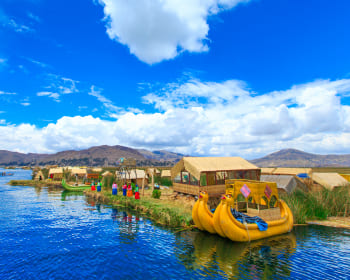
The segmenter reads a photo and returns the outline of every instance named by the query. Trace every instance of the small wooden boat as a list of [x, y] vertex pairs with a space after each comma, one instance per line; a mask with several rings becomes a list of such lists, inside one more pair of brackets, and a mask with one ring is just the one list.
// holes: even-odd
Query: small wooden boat
[[65, 190], [70, 191], [83, 191], [90, 188], [90, 186], [84, 185], [73, 186], [66, 183], [66, 182], [63, 178], [62, 180], [62, 186]]

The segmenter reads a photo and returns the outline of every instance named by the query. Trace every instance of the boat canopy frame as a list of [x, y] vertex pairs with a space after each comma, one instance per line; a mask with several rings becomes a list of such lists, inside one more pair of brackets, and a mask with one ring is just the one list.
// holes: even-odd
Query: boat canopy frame
[[262, 200], [266, 200], [267, 204], [266, 206], [270, 209], [270, 203], [273, 198], [277, 201], [279, 200], [278, 193], [277, 184], [274, 182], [267, 182], [251, 180], [241, 179], [232, 179], [230, 180], [226, 180], [225, 183], [226, 190], [226, 194], [230, 194], [233, 198], [234, 202], [238, 202], [238, 196], [242, 194], [242, 188], [247, 188], [250, 190], [249, 194], [244, 196], [246, 204], [250, 201], [259, 205]]

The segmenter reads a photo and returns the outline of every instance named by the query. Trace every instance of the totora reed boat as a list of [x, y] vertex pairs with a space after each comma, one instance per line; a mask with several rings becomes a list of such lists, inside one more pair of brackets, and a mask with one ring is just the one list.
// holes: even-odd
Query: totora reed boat
[[74, 186], [67, 184], [65, 180], [63, 178], [62, 181], [62, 186], [65, 190], [70, 191], [83, 191], [90, 188], [90, 186], [88, 185], [82, 185]]
[[291, 231], [293, 227], [293, 216], [291, 211], [285, 202], [278, 198], [277, 183], [248, 180], [240, 180], [226, 180], [226, 194], [223, 195], [220, 203], [215, 210], [213, 215], [209, 210], [207, 204], [209, 198], [207, 192], [200, 192], [199, 198], [193, 207], [192, 216], [195, 224], [200, 230], [207, 231], [213, 234], [215, 233], [223, 237], [227, 237], [233, 241], [244, 242], [256, 240], [286, 233]]

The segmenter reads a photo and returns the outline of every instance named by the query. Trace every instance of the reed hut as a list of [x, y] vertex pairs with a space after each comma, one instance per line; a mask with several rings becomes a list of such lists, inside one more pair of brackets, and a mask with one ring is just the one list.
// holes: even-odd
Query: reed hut
[[87, 170], [86, 168], [72, 167], [68, 167], [68, 169], [70, 172], [71, 176], [75, 177], [76, 179], [81, 180], [85, 179], [87, 176]]
[[40, 170], [39, 170], [35, 172], [33, 180], [34, 179], [36, 181], [46, 180], [45, 179], [45, 177], [42, 171]]
[[315, 183], [321, 186], [330, 190], [332, 190], [337, 187], [346, 186], [346, 185], [349, 186], [349, 182], [347, 180], [337, 173], [315, 173], [317, 172], [313, 173], [312, 179], [314, 182]]
[[170, 180], [171, 178], [171, 170], [162, 170], [161, 173], [161, 178], [165, 178]]
[[132, 170], [122, 171], [116, 171], [116, 178], [119, 178], [127, 183], [134, 183], [141, 187], [143, 182], [145, 186], [148, 185], [148, 176], [144, 170], [138, 169], [130, 169]]
[[274, 175], [276, 174], [268, 175], [264, 175], [262, 174], [260, 178], [261, 181], [270, 182], [274, 182], [277, 184], [278, 192], [281, 193], [286, 193], [288, 194], [299, 188], [305, 191], [307, 191], [307, 189], [306, 185], [300, 182], [292, 175]]
[[200, 191], [206, 191], [212, 197], [218, 197], [224, 193], [225, 193], [225, 180], [230, 179], [241, 179], [260, 180], [261, 169], [240, 157], [183, 157], [171, 170], [171, 177], [173, 181], [173, 187], [174, 191], [185, 194], [198, 195]]
[[54, 180], [54, 181], [58, 181], [62, 180], [63, 176], [63, 169], [62, 167], [58, 167], [56, 168], [51, 168], [49, 169], [48, 178]]
[[152, 168], [154, 167], [150, 168], [147, 168], [146, 173], [149, 177], [153, 176], [151, 175], [159, 177], [161, 174], [160, 170], [156, 168]]

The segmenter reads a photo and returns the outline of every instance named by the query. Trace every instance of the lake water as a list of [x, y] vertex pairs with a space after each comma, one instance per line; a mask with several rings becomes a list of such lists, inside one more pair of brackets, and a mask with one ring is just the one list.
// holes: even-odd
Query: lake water
[[350, 231], [319, 226], [297, 227], [289, 234], [246, 244], [235, 243], [217, 236], [195, 231], [177, 232], [154, 225], [150, 220], [121, 208], [116, 209], [89, 201], [81, 194], [63, 192], [61, 189], [40, 188], [5, 185], [11, 179], [30, 179], [32, 171], [16, 170], [14, 176], [0, 177], [0, 279], [160, 279], [350, 279]]

